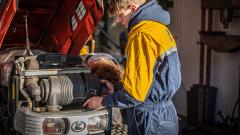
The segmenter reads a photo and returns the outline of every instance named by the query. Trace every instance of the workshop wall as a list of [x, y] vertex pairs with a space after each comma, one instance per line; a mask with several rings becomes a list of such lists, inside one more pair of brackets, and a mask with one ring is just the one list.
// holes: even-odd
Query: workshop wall
[[[181, 61], [182, 65], [182, 76], [183, 78], [181, 87], [177, 93], [174, 98], [174, 102], [178, 113], [182, 115], [187, 116], [187, 92], [193, 84], [199, 84], [199, 71], [200, 47], [197, 43], [199, 40], [199, 31], [201, 27], [201, 0], [175, 0], [173, 8], [169, 8], [171, 16], [171, 24], [168, 26], [173, 34], [176, 40]], [[240, 51], [233, 53], [219, 53], [213, 51], [212, 56], [212, 62], [211, 85], [218, 88], [217, 101], [217, 110], [221, 110], [225, 116], [227, 115], [231, 115], [233, 108], [235, 102], [236, 102], [238, 93], [239, 81], [240, 55]], [[119, 44], [119, 34], [126, 29], [119, 25], [110, 18], [108, 24], [109, 27], [108, 32], [114, 41]], [[233, 20], [233, 22], [229, 24], [229, 29], [225, 30], [229, 34], [240, 35], [240, 20]], [[219, 13], [214, 11], [214, 30], [224, 30], [223, 27], [219, 20]], [[109, 47], [110, 45], [113, 53], [118, 56], [119, 51], [116, 50], [112, 44], [113, 43], [108, 42]]]
[[169, 27], [171, 30], [176, 39], [179, 53], [179, 55], [182, 65], [182, 78], [183, 78], [181, 87], [178, 92], [174, 98], [174, 102], [177, 110], [179, 114], [186, 116], [187, 114], [187, 107], [186, 92], [191, 88], [192, 84], [196, 84], [198, 83], [199, 73], [199, 46], [196, 44], [199, 39], [198, 31], [200, 30], [201, 20], [200, 16], [201, 18], [200, 0], [176, 0], [178, 1], [174, 1], [174, 8], [170, 9], [170, 13], [171, 15], [172, 21]]
[[[199, 40], [199, 32], [201, 24], [201, 0], [178, 0], [174, 2], [174, 8], [170, 9], [172, 17], [172, 22], [170, 26], [169, 26], [175, 37], [178, 45], [178, 48], [182, 65], [182, 74], [183, 80], [182, 86], [174, 98], [174, 102], [176, 106], [178, 113], [186, 116], [187, 112], [186, 91], [189, 91], [191, 86], [199, 83], [199, 54], [200, 46], [196, 44]], [[212, 55], [211, 78], [211, 85], [218, 88], [217, 101], [217, 110], [221, 110], [225, 115], [231, 115], [233, 108], [234, 104], [237, 100], [239, 83], [240, 51], [233, 53], [219, 53], [213, 51]], [[240, 20], [235, 19], [232, 23], [229, 24], [229, 29], [226, 29], [225, 31], [229, 34], [240, 35]], [[214, 12], [214, 30], [224, 30], [222, 27], [223, 27], [219, 20], [219, 16], [218, 12]]]
[[[225, 116], [228, 115], [232, 116], [231, 115], [235, 104], [238, 97], [239, 84], [240, 56], [240, 51], [233, 53], [225, 53], [213, 52], [212, 57], [212, 63], [211, 84], [219, 89], [217, 97], [217, 109], [222, 111]], [[215, 24], [213, 28], [215, 30], [219, 30], [224, 31], [229, 35], [240, 35], [240, 18], [238, 19], [233, 19], [231, 24], [230, 22], [229, 24], [229, 28], [227, 29], [223, 29], [223, 25], [220, 23], [219, 18], [219, 12], [214, 12], [214, 24]]]

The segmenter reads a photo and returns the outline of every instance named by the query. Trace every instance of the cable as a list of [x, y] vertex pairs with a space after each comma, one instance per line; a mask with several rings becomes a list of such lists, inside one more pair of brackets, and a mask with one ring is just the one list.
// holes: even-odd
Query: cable
[[30, 49], [30, 43], [29, 39], [28, 26], [28, 11], [27, 9], [27, 13], [24, 17], [25, 19], [25, 23], [26, 37], [26, 44], [27, 44], [26, 48], [26, 52], [25, 56], [29, 56], [33, 55], [33, 54]]
[[233, 117], [231, 118], [234, 118], [235, 112], [237, 108], [237, 106], [239, 103], [239, 96], [234, 106], [234, 108], [231, 116]]
[[104, 31], [100, 26], [97, 26], [97, 29], [102, 32], [105, 36], [106, 37], [107, 37], [110, 42], [117, 48], [120, 49], [120, 45], [115, 42], [109, 35], [109, 34]]
[[[234, 106], [234, 107], [231, 117], [230, 125], [233, 125], [235, 112], [236, 112], [237, 106], [239, 103], [239, 96], [238, 98]], [[238, 109], [239, 109], [239, 108], [238, 107]]]

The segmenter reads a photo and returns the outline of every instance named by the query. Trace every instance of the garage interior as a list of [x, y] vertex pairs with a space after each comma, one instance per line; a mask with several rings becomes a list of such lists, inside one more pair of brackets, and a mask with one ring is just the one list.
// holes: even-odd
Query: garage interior
[[[181, 87], [175, 96], [173, 100], [180, 118], [180, 134], [185, 135], [191, 134], [189, 135], [235, 134], [239, 134], [239, 109], [239, 93], [240, 85], [239, 81], [240, 67], [240, 55], [239, 51], [240, 47], [240, 15], [240, 1], [236, 0], [164, 0], [159, 0], [160, 5], [169, 11], [171, 15], [171, 22], [168, 26], [173, 34], [178, 46], [179, 55], [182, 65], [182, 74], [183, 78]], [[103, 35], [104, 43], [109, 43], [104, 47], [102, 49], [114, 55], [122, 55], [115, 52], [120, 49], [117, 45], [124, 47], [126, 30], [120, 25], [115, 23], [112, 18], [108, 18], [107, 30], [111, 39], [115, 41], [114, 43]], [[115, 51], [108, 51], [109, 48]]]
[[[158, 0], [159, 4], [166, 10], [168, 10], [171, 16], [171, 23], [167, 26], [171, 31], [176, 41], [180, 60], [181, 61], [182, 81], [181, 86], [173, 98], [173, 101], [176, 108], [179, 119], [179, 135], [240, 135], [240, 0]], [[91, 53], [105, 53], [110, 54], [124, 67], [125, 60], [124, 51], [127, 40], [127, 31], [122, 25], [117, 23], [114, 17], [108, 16], [108, 8], [106, 4], [104, 9], [104, 14], [101, 20], [96, 27], [90, 40], [81, 50], [84, 54], [84, 49]], [[0, 129], [0, 135], [4, 135], [13, 134], [11, 127], [12, 125], [5, 122], [13, 122], [12, 116], [7, 115], [10, 113], [5, 111], [6, 103], [3, 99], [6, 94], [0, 92], [0, 123], [2, 123]], [[42, 39], [30, 38], [30, 42], [42, 44], [50, 50], [59, 49], [61, 53], [66, 53], [63, 46], [58, 46], [55, 48], [51, 48], [50, 44], [56, 44], [56, 41], [47, 42], [49, 39], [43, 36], [53, 36], [45, 33], [42, 35], [37, 32], [35, 26], [31, 25], [29, 35], [34, 34]], [[119, 129], [125, 129], [125, 119], [124, 113], [121, 113], [122, 116], [115, 116], [115, 125], [113, 134], [127, 134], [127, 132], [118, 132]], [[38, 8], [29, 10], [29, 14], [37, 15], [41, 10], [42, 19], [46, 16], [54, 16], [55, 14], [50, 14], [50, 10], [42, 10]], [[60, 14], [57, 19], [42, 20], [40, 23], [46, 23], [46, 26], [56, 23], [56, 27], [51, 27], [52, 30], [58, 30], [58, 22], [62, 19]], [[6, 51], [10, 47], [16, 47], [17, 43], [10, 46], [6, 45], [13, 43], [11, 40], [3, 39], [3, 45], [1, 46], [0, 53]], [[59, 40], [65, 44], [70, 40], [78, 37], [78, 35], [74, 34], [65, 41]], [[78, 53], [75, 49], [81, 49], [77, 47], [72, 48], [68, 46], [69, 52]], [[19, 14], [26, 14], [26, 5], [24, 5]], [[16, 27], [25, 28], [24, 19]], [[0, 7], [9, 0], [0, 0]], [[15, 39], [25, 43], [25, 37]], [[43, 31], [47, 32], [47, 27], [43, 27]], [[18, 0], [21, 1], [32, 3], [28, 0]], [[10, 29], [12, 33], [16, 29]], [[83, 44], [80, 40], [77, 44]], [[0, 61], [1, 71], [3, 68]], [[0, 90], [5, 89], [2, 85]], [[30, 48], [37, 48], [34, 45]], [[2, 23], [0, 19], [0, 29]], [[53, 7], [57, 10], [58, 6]], [[10, 120], [5, 117], [11, 117]], [[6, 127], [10, 129], [6, 131]], [[78, 3], [76, 0], [73, 2]], [[0, 8], [0, 11], [4, 10]], [[26, 45], [22, 45], [24, 48]], [[60, 1], [58, 4], [61, 5]]]

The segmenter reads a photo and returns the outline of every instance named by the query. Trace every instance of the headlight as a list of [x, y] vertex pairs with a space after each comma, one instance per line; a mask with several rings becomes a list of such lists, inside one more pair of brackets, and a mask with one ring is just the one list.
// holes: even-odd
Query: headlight
[[87, 125], [88, 132], [96, 132], [101, 131], [106, 129], [108, 125], [108, 117], [105, 113], [105, 115], [101, 115], [90, 117], [88, 120], [88, 127]]
[[58, 118], [46, 118], [43, 123], [43, 133], [46, 134], [62, 134], [66, 133], [67, 128], [68, 124], [68, 121], [66, 119]]

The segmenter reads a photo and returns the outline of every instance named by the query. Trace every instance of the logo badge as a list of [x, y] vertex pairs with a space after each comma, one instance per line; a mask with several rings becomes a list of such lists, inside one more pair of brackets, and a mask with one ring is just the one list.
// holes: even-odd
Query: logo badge
[[83, 131], [86, 127], [86, 123], [82, 121], [78, 121], [74, 122], [71, 126], [71, 130], [74, 132], [79, 132]]

